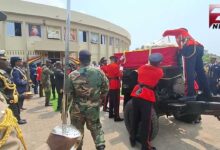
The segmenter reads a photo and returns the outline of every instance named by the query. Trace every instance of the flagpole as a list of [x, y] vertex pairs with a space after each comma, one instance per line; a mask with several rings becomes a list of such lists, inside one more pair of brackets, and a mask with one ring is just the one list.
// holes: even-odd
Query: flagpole
[[68, 73], [67, 73], [69, 62], [69, 47], [70, 31], [70, 15], [71, 11], [70, 10], [71, 0], [67, 0], [67, 11], [66, 9], [67, 15], [66, 24], [65, 41], [65, 59], [64, 76], [64, 98], [62, 102], [62, 124], [67, 124], [67, 113], [68, 113], [66, 109], [67, 109], [66, 105], [67, 107], [68, 93], [67, 85]]
[[[71, 3], [69, 2], [72, 0], [67, 0], [67, 11], [66, 9], [67, 16], [66, 23], [65, 48], [65, 58], [64, 77], [64, 83], [62, 105], [62, 112], [61, 110], [62, 116], [61, 114], [62, 121], [62, 125], [57, 126], [52, 130], [52, 134], [58, 135], [63, 137], [66, 144], [67, 145], [62, 145], [66, 147], [68, 145], [67, 143], [71, 144], [72, 148], [69, 149], [73, 150], [71, 149], [77, 149], [78, 146], [80, 142], [81, 138], [78, 138], [82, 136], [81, 135], [80, 131], [76, 129], [73, 125], [67, 123], [67, 106], [69, 90], [68, 89], [68, 73], [67, 73], [69, 62], [69, 52], [70, 48], [69, 48], [70, 30], [70, 12], [71, 14], [70, 7]], [[56, 143], [52, 143], [52, 144], [56, 145]], [[61, 147], [60, 149], [62, 149]]]
[[27, 73], [26, 71], [27, 75], [26, 73], [27, 79], [27, 83], [26, 88], [29, 93], [31, 91], [30, 76], [30, 72], [29, 61], [28, 63], [29, 59], [28, 47], [27, 38], [29, 33], [26, 32], [25, 37], [26, 44], [24, 45], [26, 46], [25, 49], [26, 47], [25, 54], [26, 63], [26, 67], [27, 71], [26, 69]]

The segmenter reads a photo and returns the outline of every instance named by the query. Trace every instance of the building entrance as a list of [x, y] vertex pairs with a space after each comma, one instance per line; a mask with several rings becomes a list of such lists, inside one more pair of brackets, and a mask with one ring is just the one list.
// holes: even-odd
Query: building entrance
[[48, 52], [48, 59], [49, 59], [53, 62], [51, 63], [55, 63], [57, 61], [61, 61], [61, 57], [60, 52]]

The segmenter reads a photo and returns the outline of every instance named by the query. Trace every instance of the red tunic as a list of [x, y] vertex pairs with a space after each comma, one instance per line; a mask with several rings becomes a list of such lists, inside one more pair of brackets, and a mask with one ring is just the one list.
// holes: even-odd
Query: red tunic
[[106, 76], [108, 77], [109, 81], [109, 89], [120, 89], [120, 79], [122, 75], [122, 73], [121, 73], [119, 65], [115, 63], [114, 63], [107, 65], [107, 72]]
[[[161, 68], [150, 65], [142, 65], [138, 70], [138, 83], [144, 85], [146, 85], [153, 88], [157, 85], [159, 80], [163, 77], [163, 70]], [[141, 93], [137, 94], [140, 87], [139, 85], [136, 85], [133, 90], [131, 94], [131, 96], [143, 99], [147, 101], [154, 102], [155, 102], [156, 98], [155, 97], [154, 90], [144, 87], [142, 87]]]
[[188, 37], [189, 39], [187, 43], [185, 44], [188, 46], [195, 45], [193, 44], [197, 45], [201, 45], [202, 47], [202, 44], [201, 44], [192, 38], [192, 37], [188, 32], [188, 31], [182, 28], [178, 28], [180, 29], [168, 30], [166, 30], [163, 34], [163, 36], [169, 36], [169, 35], [171, 36], [175, 36], [176, 40], [179, 36], [183, 36], [181, 37], [184, 38]]
[[107, 65], [104, 65], [99, 68], [102, 70], [106, 75], [107, 73]]
[[37, 67], [37, 79], [36, 77], [37, 81], [41, 81], [42, 69], [42, 67]]

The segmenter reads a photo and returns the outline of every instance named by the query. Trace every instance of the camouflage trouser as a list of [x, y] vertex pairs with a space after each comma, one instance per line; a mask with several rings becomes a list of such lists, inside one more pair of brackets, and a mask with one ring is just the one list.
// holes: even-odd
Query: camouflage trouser
[[48, 105], [49, 103], [50, 98], [51, 94], [51, 87], [52, 86], [48, 85], [43, 87], [45, 95], [45, 104]]
[[77, 107], [79, 106], [77, 104], [73, 105], [71, 111], [70, 110], [71, 124], [73, 125], [81, 132], [82, 136], [82, 140], [80, 145], [78, 149], [76, 150], [82, 150], [84, 131], [84, 126], [86, 122], [87, 129], [89, 129], [93, 138], [96, 147], [103, 145], [105, 145], [104, 134], [103, 129], [102, 131], [102, 126], [100, 122], [100, 110], [99, 106], [93, 107], [81, 106]]

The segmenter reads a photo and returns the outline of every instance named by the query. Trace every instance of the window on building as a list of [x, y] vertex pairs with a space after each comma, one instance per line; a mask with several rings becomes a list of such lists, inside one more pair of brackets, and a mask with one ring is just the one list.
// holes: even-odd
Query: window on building
[[21, 23], [15, 22], [7, 22], [7, 35], [10, 36], [22, 36], [22, 34]]
[[111, 47], [114, 43], [114, 37], [110, 37], [109, 40], [109, 45], [111, 45]]
[[94, 44], [98, 44], [99, 42], [99, 34], [97, 33], [91, 32], [91, 37], [90, 42]]
[[85, 31], [79, 31], [79, 37], [78, 35], [79, 39], [79, 42], [83, 43], [81, 42], [87, 42], [87, 32]]
[[105, 35], [101, 35], [101, 44], [105, 45], [106, 43], [106, 36]]

